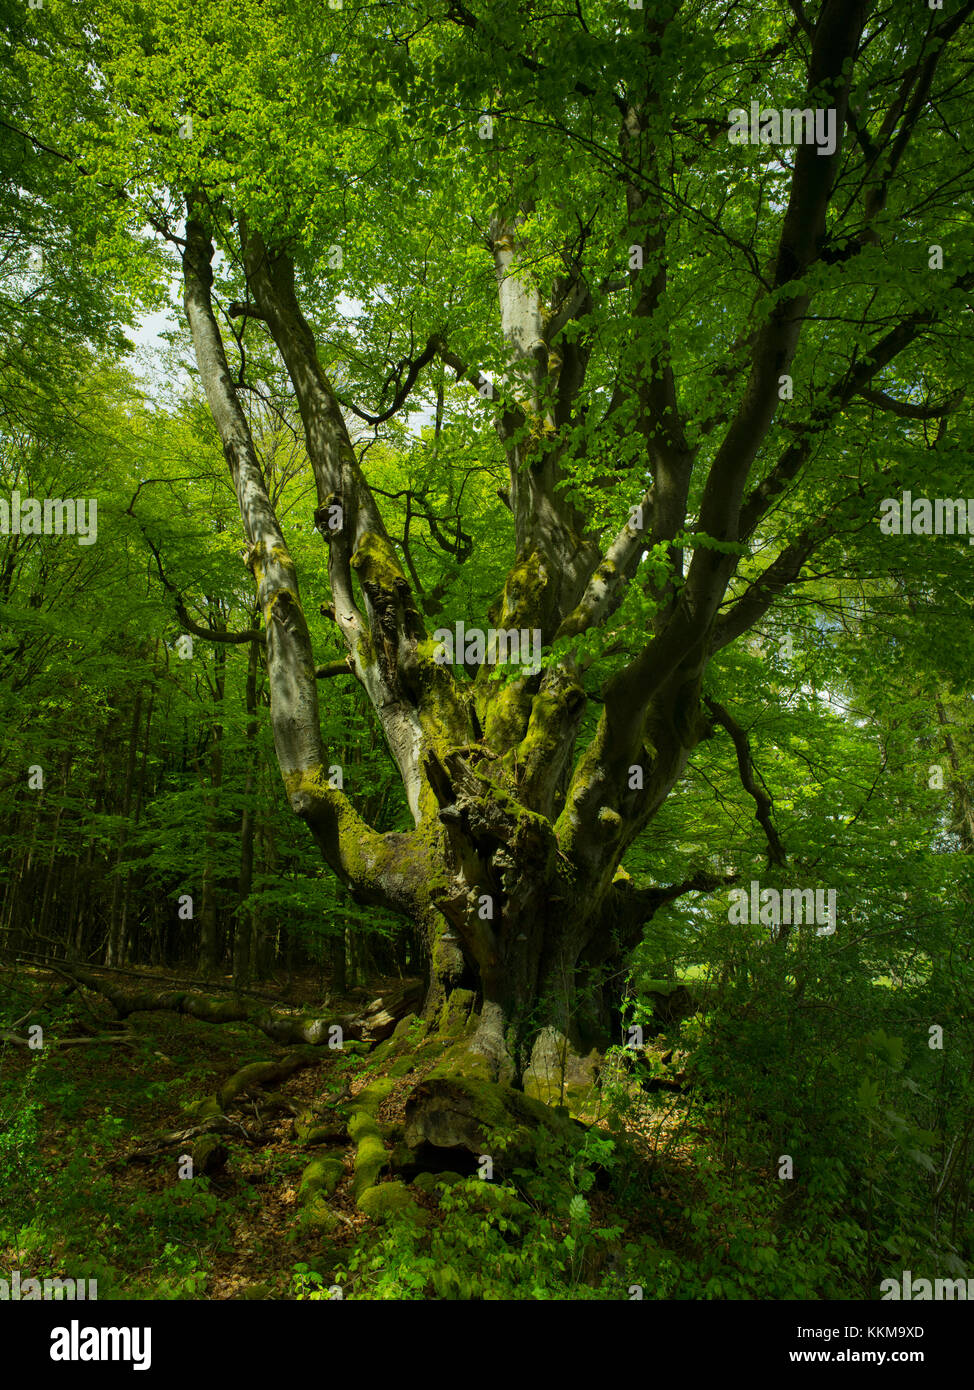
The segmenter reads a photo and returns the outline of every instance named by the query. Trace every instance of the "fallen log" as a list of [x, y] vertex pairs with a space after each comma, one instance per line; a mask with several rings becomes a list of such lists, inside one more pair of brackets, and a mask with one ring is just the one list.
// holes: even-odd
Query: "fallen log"
[[[80, 1038], [53, 1038], [49, 1040], [45, 1039], [42, 1047], [62, 1047], [97, 1044], [102, 1043], [121, 1043], [128, 1046], [134, 1046], [136, 1040], [128, 1036], [116, 1033], [91, 1036]], [[0, 1042], [8, 1042], [21, 1047], [28, 1048], [33, 1046], [28, 1039], [11, 1032], [2, 1032], [0, 1036]]]
[[335, 1045], [337, 1035], [332, 1031], [336, 1026], [341, 1029], [341, 1038], [371, 1043], [382, 1041], [392, 1033], [398, 1020], [415, 1007], [423, 993], [420, 980], [406, 980], [390, 994], [376, 999], [357, 1015], [304, 1013], [263, 1007], [239, 997], [221, 998], [196, 991], [120, 986], [89, 969], [62, 965], [62, 971], [110, 1001], [122, 1018], [137, 1012], [171, 1011], [212, 1023], [248, 1023], [276, 1042], [282, 1044]]

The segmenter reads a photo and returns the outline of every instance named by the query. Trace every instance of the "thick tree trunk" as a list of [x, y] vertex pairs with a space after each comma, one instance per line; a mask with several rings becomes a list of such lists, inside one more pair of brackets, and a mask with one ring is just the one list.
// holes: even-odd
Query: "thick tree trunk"
[[425, 927], [430, 942], [428, 987], [423, 1013], [430, 1021], [452, 1016], [452, 996], [474, 994], [479, 1023], [469, 1047], [484, 1059], [489, 1077], [520, 1087], [541, 1035], [557, 1033], [575, 1053], [608, 1043], [607, 1030], [592, 1026], [591, 1010], [583, 1004], [585, 977], [579, 974], [580, 956], [598, 921], [589, 904], [576, 895], [557, 861], [540, 864], [530, 856], [502, 871], [495, 893], [480, 893], [440, 905], [446, 919], [438, 913]]
[[[586, 1055], [623, 1041], [622, 1016], [627, 965], [648, 921], [661, 906], [689, 892], [712, 892], [733, 878], [704, 871], [672, 886], [638, 890], [626, 874], [617, 872], [598, 894], [581, 891], [559, 856], [540, 859], [536, 850], [500, 874], [499, 914], [485, 924], [474, 906], [462, 921], [455, 900], [441, 903], [441, 911], [454, 913], [454, 925], [443, 930], [442, 919], [429, 929], [434, 939], [424, 1015], [432, 1020], [449, 1018], [457, 1011], [450, 998], [472, 994], [479, 1021], [469, 1049], [484, 1059], [488, 1077], [543, 1094], [537, 1085], [539, 1072], [551, 1069], [553, 1053], [566, 1074]], [[503, 848], [494, 860], [508, 861]]]
[[[359, 903], [377, 903], [419, 924], [429, 981], [423, 1012], [428, 1020], [450, 1016], [453, 1000], [476, 995], [480, 1017], [470, 1047], [489, 1077], [519, 1084], [545, 1060], [581, 1047], [608, 1013], [604, 1000], [593, 1008], [577, 972], [587, 950], [607, 934], [619, 912], [635, 932], [653, 909], [651, 898], [627, 891], [618, 867], [627, 849], [663, 804], [708, 725], [699, 708], [707, 635], [724, 587], [718, 585], [697, 608], [674, 606], [661, 591], [657, 635], [607, 687], [595, 734], [573, 767], [574, 745], [586, 706], [583, 659], [570, 654], [540, 670], [528, 664], [498, 683], [487, 660], [470, 682], [468, 670], [449, 671], [428, 632], [350, 441], [334, 391], [322, 370], [312, 329], [298, 305], [292, 261], [241, 226], [241, 250], [255, 313], [268, 327], [293, 384], [317, 489], [315, 523], [326, 545], [332, 603], [323, 607], [346, 644], [348, 673], [366, 691], [400, 773], [415, 829], [378, 834], [331, 779], [318, 716], [317, 671], [293, 567], [232, 382], [210, 298], [212, 241], [190, 205], [184, 261], [187, 311], [202, 378], [234, 479], [267, 634], [268, 685], [277, 758], [292, 808], [310, 829], [325, 860]], [[504, 331], [511, 353], [511, 387], [529, 370], [532, 399], [506, 403], [499, 426], [511, 469], [510, 503], [515, 519], [516, 558], [491, 617], [507, 632], [534, 629], [543, 644], [581, 634], [613, 613], [652, 536], [628, 523], [599, 562], [599, 552], [564, 490], [544, 374], [558, 373], [537, 289], [518, 271], [514, 231], [498, 223], [492, 233]], [[689, 464], [675, 443], [664, 461], [678, 471]]]

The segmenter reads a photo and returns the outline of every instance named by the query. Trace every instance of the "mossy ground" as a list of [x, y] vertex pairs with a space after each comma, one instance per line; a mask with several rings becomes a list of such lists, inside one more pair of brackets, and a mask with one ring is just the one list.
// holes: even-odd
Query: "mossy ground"
[[[211, 1025], [168, 1013], [136, 1014], [127, 1022], [131, 1047], [110, 1044], [45, 1050], [41, 1058], [9, 1046], [0, 1053], [0, 1107], [20, 1115], [25, 1143], [0, 1149], [6, 1193], [0, 1224], [0, 1263], [27, 1272], [98, 1278], [99, 1298], [291, 1298], [301, 1291], [301, 1268], [329, 1281], [401, 1217], [426, 1244], [444, 1228], [443, 1200], [452, 1187], [466, 1192], [472, 1179], [447, 1157], [443, 1173], [409, 1172], [403, 1132], [405, 1102], [418, 1083], [430, 1077], [457, 1076], [477, 1095], [486, 1121], [506, 1119], [467, 1045], [477, 1020], [458, 997], [432, 1026], [413, 1016], [402, 1021], [391, 1038], [365, 1055], [320, 1049], [320, 1063], [267, 1090], [256, 1088], [235, 1098], [227, 1110], [235, 1127], [218, 1137], [227, 1151], [226, 1164], [209, 1178], [179, 1179], [177, 1161], [185, 1146], [175, 1145], [133, 1163], [128, 1156], [158, 1132], [182, 1127], [213, 1110], [207, 1103], [246, 1064], [283, 1058], [288, 1049], [277, 1047], [243, 1024]], [[72, 1032], [75, 1004], [67, 1003], [50, 1036]], [[83, 1017], [110, 1019], [110, 1006], [92, 1000]], [[526, 1131], [538, 1102], [519, 1095]], [[29, 986], [40, 1000], [48, 982], [39, 974]], [[317, 1134], [329, 1141], [317, 1151], [312, 1143]], [[604, 1204], [601, 1194], [592, 1194], [593, 1211]]]

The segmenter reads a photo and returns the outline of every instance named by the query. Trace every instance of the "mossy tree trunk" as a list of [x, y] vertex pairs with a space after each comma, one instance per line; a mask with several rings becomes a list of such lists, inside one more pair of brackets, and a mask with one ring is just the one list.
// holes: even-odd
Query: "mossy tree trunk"
[[[378, 834], [364, 822], [332, 780], [320, 730], [315, 667], [294, 568], [260, 473], [249, 431], [232, 386], [210, 300], [212, 246], [201, 220], [190, 217], [185, 257], [186, 305], [202, 376], [234, 478], [261, 604], [275, 746], [293, 809], [309, 827], [327, 861], [360, 902], [380, 903], [417, 922], [426, 949], [430, 981], [425, 1013], [436, 1013], [454, 987], [475, 988], [482, 1004], [478, 1045], [499, 1075], [516, 1078], [529, 1060], [531, 1038], [546, 1026], [575, 1036], [578, 965], [595, 939], [616, 929], [622, 916], [640, 923], [652, 907], [617, 869], [625, 850], [663, 802], [706, 726], [696, 708], [701, 660], [684, 658], [650, 707], [626, 702], [622, 723], [606, 709], [595, 747], [572, 766], [576, 734], [585, 702], [579, 666], [569, 658], [543, 673], [522, 668], [501, 683], [484, 664], [472, 679], [441, 664], [368, 486], [358, 467], [334, 394], [321, 370], [312, 333], [297, 304], [291, 263], [244, 229], [241, 240], [254, 298], [287, 367], [299, 403], [318, 492], [317, 522], [328, 551], [334, 617], [348, 646], [347, 670], [369, 693], [402, 777], [415, 824], [411, 831]], [[562, 476], [556, 452], [544, 448], [543, 431], [535, 456], [522, 468], [522, 445], [511, 443], [511, 486], [518, 555], [491, 619], [502, 630], [538, 629], [545, 644], [565, 630], [585, 630], [588, 607], [609, 613], [622, 591], [609, 598], [606, 568], [579, 517], [557, 486]], [[509, 341], [522, 344], [537, 303], [524, 288], [502, 295]], [[498, 277], [510, 279], [511, 234], [497, 228]], [[618, 541], [631, 570], [646, 540], [628, 529]], [[328, 527], [326, 512], [341, 507], [341, 528]], [[520, 417], [501, 425], [505, 440], [519, 431]], [[633, 764], [644, 786], [628, 791]]]

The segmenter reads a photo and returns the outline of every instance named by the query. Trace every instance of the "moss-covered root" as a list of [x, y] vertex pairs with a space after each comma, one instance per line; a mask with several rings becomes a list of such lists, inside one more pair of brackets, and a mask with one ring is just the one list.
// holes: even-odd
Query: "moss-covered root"
[[344, 1162], [342, 1154], [336, 1152], [316, 1157], [306, 1166], [302, 1174], [298, 1195], [300, 1201], [306, 1205], [322, 1192], [328, 1198], [335, 1192], [344, 1174]]
[[545, 1132], [551, 1138], [563, 1141], [569, 1149], [577, 1145], [583, 1126], [570, 1119], [566, 1111], [555, 1109], [501, 1084], [448, 1074], [440, 1066], [412, 1092], [406, 1104], [405, 1119], [405, 1143], [412, 1150], [441, 1149], [457, 1155], [464, 1150], [476, 1160], [493, 1153], [493, 1142], [503, 1135], [504, 1164], [511, 1167], [530, 1165], [534, 1159], [538, 1133]]
[[71, 965], [68, 971], [73, 979], [109, 999], [122, 1018], [143, 1011], [172, 1011], [215, 1024], [244, 1022], [254, 1026], [278, 1044], [306, 1044], [326, 1048], [332, 1045], [334, 1026], [341, 1028], [343, 1039], [374, 1043], [390, 1036], [397, 1021], [417, 1004], [422, 994], [422, 981], [412, 979], [401, 981], [389, 995], [375, 999], [359, 1015], [299, 1014], [282, 1008], [270, 1009], [240, 996], [215, 997], [190, 990], [166, 990], [118, 985], [89, 969]]
[[212, 1176], [222, 1171], [227, 1163], [228, 1151], [215, 1134], [210, 1133], [203, 1135], [196, 1140], [191, 1149], [194, 1176]]
[[301, 1210], [290, 1234], [291, 1239], [310, 1236], [329, 1238], [347, 1218], [329, 1206], [329, 1199], [335, 1192], [344, 1175], [344, 1154], [335, 1151], [314, 1157], [303, 1171], [298, 1192], [298, 1200], [301, 1206]]
[[233, 1101], [247, 1090], [258, 1086], [263, 1087], [281, 1082], [303, 1068], [320, 1065], [323, 1059], [321, 1052], [310, 1051], [304, 1052], [295, 1052], [277, 1061], [262, 1061], [249, 1064], [236, 1072], [223, 1084], [215, 1094], [193, 1102], [185, 1107], [186, 1112], [199, 1122], [221, 1117], [230, 1107]]
[[[196, 1141], [191, 1151], [196, 1174], [218, 1171], [226, 1160], [226, 1151], [211, 1136], [230, 1132], [247, 1134], [240, 1124], [227, 1119], [227, 1113], [236, 1099], [249, 1090], [282, 1081], [304, 1067], [319, 1065], [324, 1059], [321, 1052], [309, 1050], [292, 1053], [277, 1061], [262, 1061], [248, 1064], [233, 1074], [214, 1094], [197, 1099], [183, 1106], [183, 1111], [193, 1122], [172, 1130], [160, 1131], [147, 1143], [129, 1153], [124, 1161], [144, 1161], [168, 1147], [178, 1144], [185, 1149], [188, 1140]], [[263, 1106], [265, 1114], [283, 1109], [295, 1111], [298, 1107], [280, 1092], [267, 1094]], [[326, 1135], [318, 1134], [317, 1141], [322, 1142]]]
[[388, 1160], [381, 1130], [375, 1117], [382, 1101], [396, 1085], [396, 1078], [387, 1077], [378, 1079], [355, 1096], [348, 1123], [348, 1132], [356, 1147], [354, 1163], [353, 1194], [357, 1202], [367, 1190], [373, 1186]]
[[358, 1202], [358, 1208], [373, 1220], [380, 1222], [395, 1214], [405, 1215], [421, 1226], [429, 1222], [429, 1215], [418, 1203], [417, 1196], [401, 1181], [391, 1181], [370, 1187], [364, 1192]]
[[291, 1129], [292, 1136], [304, 1147], [313, 1147], [319, 1145], [341, 1143], [347, 1136], [347, 1126], [344, 1120], [335, 1115], [330, 1118], [319, 1119], [315, 1111], [307, 1106], [296, 1107]]

